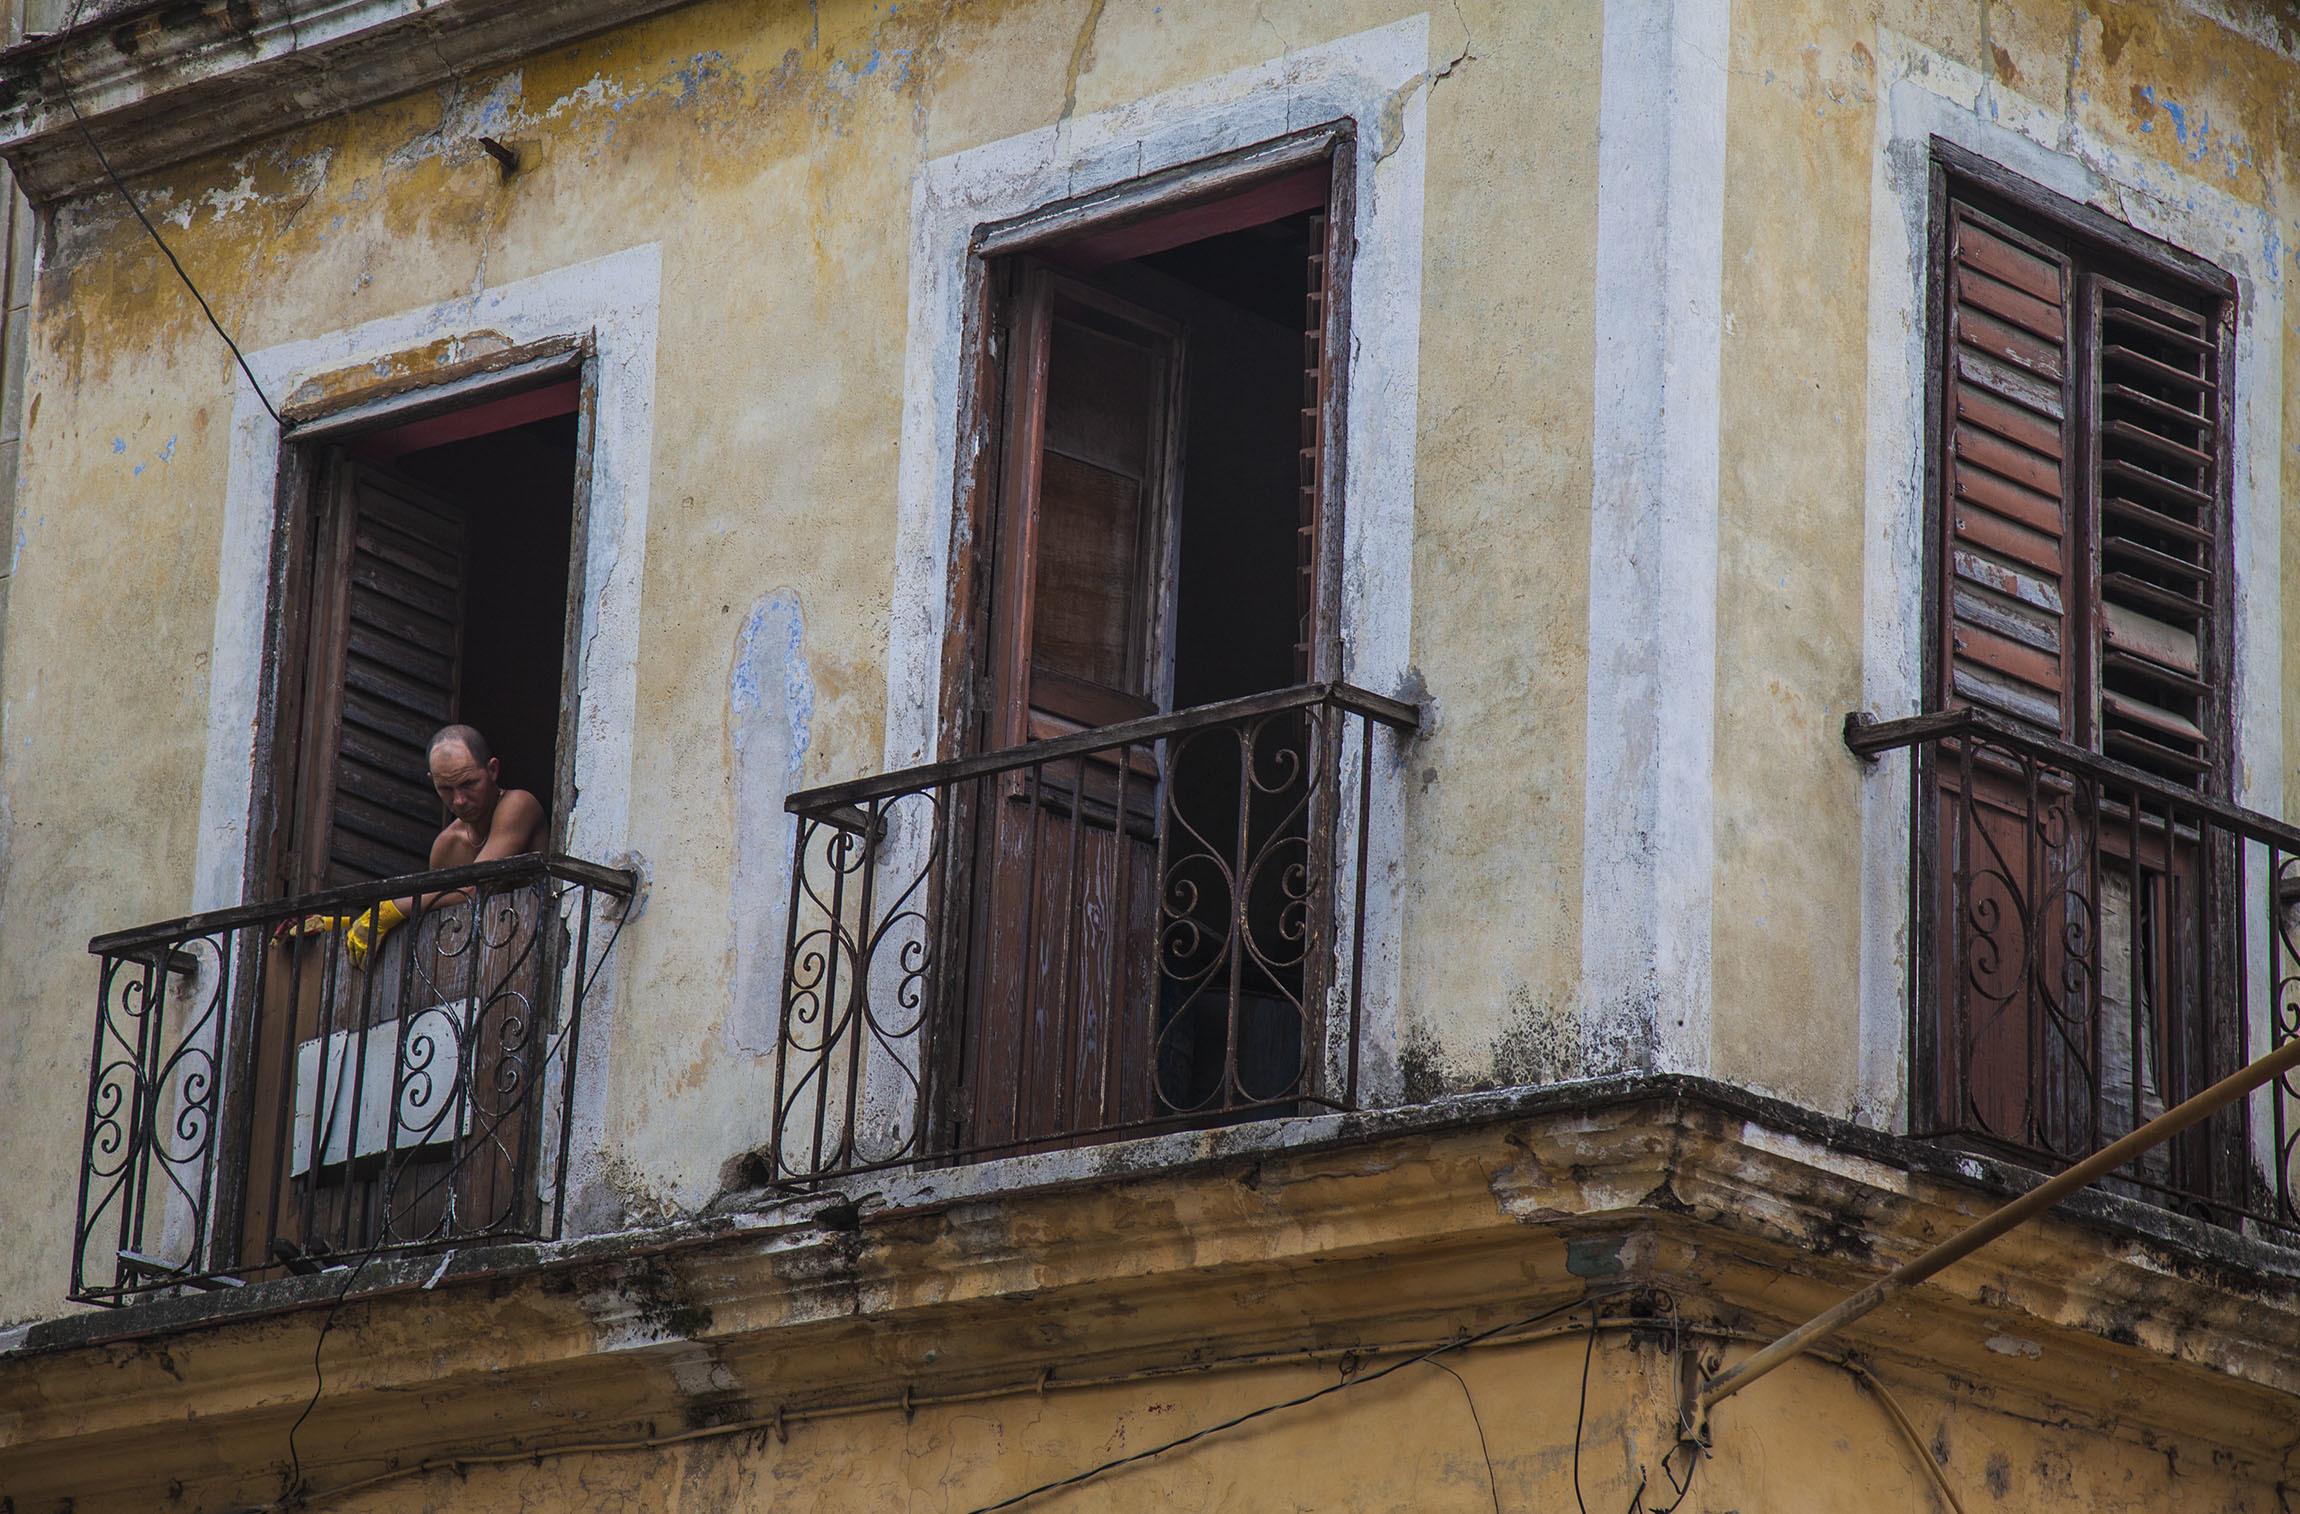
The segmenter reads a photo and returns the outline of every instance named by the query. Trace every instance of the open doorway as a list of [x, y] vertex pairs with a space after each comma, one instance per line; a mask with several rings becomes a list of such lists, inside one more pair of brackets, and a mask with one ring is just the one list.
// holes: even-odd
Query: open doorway
[[[365, 892], [313, 912], [325, 929], [284, 931], [259, 950], [235, 1065], [246, 1069], [236, 1116], [247, 1132], [250, 1182], [237, 1220], [242, 1255], [306, 1269], [316, 1260], [450, 1235], [517, 1229], [532, 1209], [552, 1003], [562, 927], [540, 882], [479, 883], [426, 908], [422, 889], [377, 886], [425, 872], [448, 816], [429, 779], [429, 739], [445, 724], [476, 726], [500, 763], [502, 787], [532, 791], [551, 815], [550, 847], [564, 827], [572, 687], [568, 640], [576, 604], [582, 393], [580, 376], [566, 370], [304, 443], [290, 462], [286, 566], [273, 629], [277, 674], [269, 884], [276, 899], [358, 887]], [[348, 925], [384, 897], [406, 900], [407, 922], [360, 945]]]
[[[1333, 162], [1325, 159], [1125, 221], [1039, 242], [987, 265], [1000, 362], [991, 566], [977, 633], [977, 752], [1000, 751], [1288, 689], [1318, 678], [1327, 616], [1329, 431]], [[1320, 755], [1315, 717], [1300, 709], [1219, 716], [1051, 773], [1034, 768], [975, 809], [969, 976], [952, 1139], [968, 1149], [1013, 1149], [1075, 1131], [1272, 1113], [1306, 1093], [1321, 1032], [1313, 945], [1304, 932], [1324, 864], [1312, 845]], [[1088, 941], [1109, 961], [1082, 966]]]
[[533, 791], [558, 827], [567, 685], [566, 660], [578, 461], [580, 383], [564, 378], [317, 446], [306, 459], [300, 604], [282, 630], [283, 709], [280, 794], [294, 799], [276, 818], [281, 842], [276, 885], [282, 895], [422, 871], [445, 817], [427, 779], [426, 750], [431, 733], [452, 722], [483, 731], [502, 765], [503, 786]]

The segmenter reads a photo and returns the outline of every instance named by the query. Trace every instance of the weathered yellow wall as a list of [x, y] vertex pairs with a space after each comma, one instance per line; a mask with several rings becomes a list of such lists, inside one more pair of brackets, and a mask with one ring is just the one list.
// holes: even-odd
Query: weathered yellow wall
[[[2273, 217], [2262, 262], [2282, 272], [2300, 229], [2290, 177], [2290, 98], [2300, 83], [2289, 26], [2274, 5], [2228, 7], [2273, 48], [2185, 3], [1891, 0], [1864, 7], [1786, 0], [1734, 7], [1728, 109], [1720, 478], [1714, 1074], [1823, 1109], [1857, 1107], [1862, 877], [1858, 768], [1837, 737], [1844, 712], [1861, 707], [1872, 166], [1893, 33], [1983, 78], [1991, 119], [2031, 105], [2087, 134], [2073, 150], [2093, 162], [2105, 151], [2171, 169]], [[2284, 434], [2300, 436], [2300, 355], [2287, 309], [2281, 342]], [[2289, 497], [2300, 484], [2300, 459], [2288, 445], [2261, 489]], [[2300, 757], [2300, 700], [2283, 705], [2284, 772]], [[2259, 666], [2300, 670], [2291, 633]], [[2285, 595], [2300, 587], [2291, 530], [2282, 542]]]
[[[1672, 1509], [1676, 1495], [1660, 1463], [1674, 1440], [1669, 1358], [1608, 1330], [1592, 1355], [1584, 1410], [1582, 1336], [1461, 1352], [1242, 1426], [1026, 1504], [1047, 1510], [1415, 1511], [1574, 1510], [1574, 1434], [1581, 1420], [1580, 1494], [1589, 1509], [1622, 1510], [1642, 1479], [1645, 1508]], [[918, 1408], [909, 1418], [894, 1408], [791, 1424], [784, 1443], [769, 1429], [657, 1448], [436, 1471], [327, 1504], [355, 1514], [424, 1514], [452, 1507], [670, 1511], [780, 1508], [970, 1510], [1338, 1381], [1332, 1365], [1229, 1370]], [[2154, 1514], [2170, 1509], [2275, 1510], [2275, 1467], [2165, 1440], [2150, 1444], [2070, 1421], [2051, 1424], [1929, 1395], [1887, 1373], [1888, 1385], [1967, 1509]], [[1829, 1514], [1850, 1509], [1927, 1514], [1942, 1507], [1914, 1452], [1875, 1396], [1839, 1366], [1811, 1361], [1794, 1364], [1714, 1417], [1712, 1454], [1699, 1466], [1679, 1514]]]
[[[881, 765], [913, 171], [925, 160], [1418, 13], [1402, 0], [1177, 6], [1118, 0], [1033, 0], [999, 5], [696, 5], [494, 75], [350, 116], [137, 186], [146, 206], [242, 345], [253, 350], [419, 307], [653, 240], [664, 264], [631, 832], [654, 871], [648, 914], [617, 948], [637, 995], [612, 1048], [609, 1147], [628, 1213], [661, 1217], [707, 1200], [732, 1155], [765, 1139], [764, 1061], [728, 1031], [735, 912], [730, 675], [741, 627], [770, 596], [797, 602], [814, 705], [805, 779], [856, 777]], [[1582, 578], [1586, 557], [1596, 14], [1581, 4], [1466, 4], [1433, 15], [1431, 104], [1423, 336], [1414, 654], [1441, 721], [1411, 783], [1407, 1035], [1425, 1088], [1561, 1071], [1578, 944]], [[53, 1310], [61, 1294], [95, 973], [81, 946], [92, 933], [181, 914], [191, 903], [231, 387], [230, 359], [115, 199], [95, 197], [58, 213], [39, 293], [28, 464], [5, 677], [6, 911], [0, 911], [0, 1106], [11, 1111], [10, 1249], [0, 1259], [0, 1320]], [[470, 139], [486, 130], [513, 141], [528, 164], [507, 186]]]
[[[760, 7], [719, 0], [138, 186], [140, 194], [243, 345], [262, 347], [433, 303], [650, 240], [665, 253], [631, 832], [655, 868], [650, 912], [619, 949], [640, 995], [612, 1047], [609, 1145], [631, 1214], [672, 1214], [713, 1194], [728, 1156], [764, 1137], [760, 1059], [729, 1034], [736, 826], [729, 685], [739, 628], [771, 596], [797, 603], [813, 704], [808, 780], [868, 773], [881, 762], [912, 179], [923, 161], [1418, 13], [1409, 0], [1275, 0], [1255, 7], [1118, 0]], [[1861, 695], [1870, 178], [1885, 31], [1937, 50], [2110, 142], [2265, 206], [2296, 243], [2286, 172], [2290, 59], [2182, 5], [1884, 4], [1877, 13], [1787, 1], [1734, 7], [1727, 108], [1717, 665], [1714, 1073], [1830, 1110], [1854, 1107], [1860, 1018], [1858, 777], [1834, 730]], [[1576, 1067], [1600, 6], [1467, 1], [1431, 10], [1429, 113], [1412, 655], [1436, 728], [1411, 759], [1403, 1036], [1410, 1092], [1545, 1079]], [[85, 938], [187, 908], [202, 771], [230, 361], [117, 202], [99, 196], [58, 213], [40, 287], [0, 708], [6, 857], [0, 869], [0, 1090], [12, 1151], [0, 1320], [53, 1310], [61, 1293], [93, 982]], [[510, 138], [529, 163], [507, 186], [470, 141], [483, 128]], [[2300, 757], [2300, 699], [2285, 702], [2285, 750]], [[2300, 583], [2300, 544], [2285, 540], [2286, 579]], [[2300, 435], [2300, 381], [2283, 398]]]

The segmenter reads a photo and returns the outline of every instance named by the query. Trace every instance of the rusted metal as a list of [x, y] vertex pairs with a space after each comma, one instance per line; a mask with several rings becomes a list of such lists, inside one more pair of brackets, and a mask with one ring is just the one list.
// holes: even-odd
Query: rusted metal
[[[633, 876], [563, 856], [527, 856], [384, 880], [105, 934], [89, 944], [100, 964], [69, 1295], [79, 1302], [117, 1304], [159, 1288], [220, 1286], [333, 1261], [487, 1241], [551, 1239], [562, 1221], [572, 1093], [584, 1007], [614, 936], [601, 944], [591, 922], [595, 899], [629, 900]], [[349, 927], [382, 900], [442, 897], [351, 961]]]
[[[2300, 1034], [2300, 919], [2293, 884], [2300, 876], [2300, 828], [2200, 792], [2180, 782], [1968, 708], [1885, 722], [1848, 719], [1846, 745], [1870, 760], [1899, 749], [1911, 750], [1916, 986], [1912, 1033], [1912, 1133], [1949, 1139], [2049, 1172], [2077, 1162], [2237, 1071], [2254, 1047], [2279, 1046]], [[2112, 1175], [2117, 1189], [2210, 1221], [2300, 1230], [2291, 1170], [2300, 1149], [2300, 1085], [2280, 1077], [2256, 1097], [2231, 1104]]]
[[[1309, 684], [806, 792], [788, 801], [797, 819], [769, 1163], [775, 1182], [794, 1183], [915, 1161], [962, 1159], [1354, 1102], [1373, 768], [1391, 736], [1419, 728], [1414, 707], [1343, 685]], [[1333, 832], [1346, 818], [1352, 844], [1336, 848]]]

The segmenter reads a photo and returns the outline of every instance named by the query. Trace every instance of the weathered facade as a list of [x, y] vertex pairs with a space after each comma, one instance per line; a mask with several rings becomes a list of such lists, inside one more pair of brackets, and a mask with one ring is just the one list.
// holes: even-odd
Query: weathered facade
[[[2286, 775], [2300, 759], [2300, 554], [2280, 511], [2300, 468], [2300, 322], [2282, 308], [2295, 245], [2300, 18], [2268, 0], [1739, 0], [848, 3], [92, 0], [34, 17], [0, 60], [0, 148], [38, 224], [0, 330], [25, 375], [0, 634], [0, 1496], [32, 1509], [986, 1508], [1036, 1489], [1042, 1507], [2281, 1510], [2300, 1378], [2299, 1095], [2271, 1088], [1680, 1430], [1686, 1386], [2300, 1028]], [[423, 864], [422, 728], [473, 719], [550, 809], [553, 863], [501, 868], [355, 965], [334, 938], [275, 940], [280, 922], [369, 904]]]

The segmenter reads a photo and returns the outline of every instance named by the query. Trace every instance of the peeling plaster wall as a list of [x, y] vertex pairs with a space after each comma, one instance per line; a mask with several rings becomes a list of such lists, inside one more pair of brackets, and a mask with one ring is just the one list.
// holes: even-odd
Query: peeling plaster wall
[[[2295, 232], [2287, 167], [2293, 42], [2279, 19], [2182, 3], [1743, 0], [1729, 10], [1655, 0], [1274, 0], [1252, 7], [1098, 0], [748, 6], [709, 0], [578, 45], [156, 177], [137, 191], [244, 346], [260, 352], [463, 301], [642, 245], [660, 248], [660, 318], [623, 831], [654, 874], [647, 912], [616, 949], [629, 996], [599, 1057], [596, 1224], [691, 1212], [718, 1192], [729, 1157], [762, 1140], [790, 787], [876, 771], [898, 743], [889, 664], [899, 611], [915, 197], [925, 166], [1406, 22], [1426, 28], [1427, 61], [1390, 126], [1419, 119], [1423, 216], [1410, 454], [1409, 625], [1385, 630], [1379, 667], [1431, 717], [1400, 778], [1395, 1070], [1409, 1098], [1630, 1064], [1693, 1068], [1888, 1125], [1899, 1119], [1906, 957], [1894, 770], [1864, 776], [1835, 737], [1844, 710], [1910, 707], [1913, 414], [1905, 381], [1913, 270], [1885, 236], [1903, 204], [1896, 100], [1923, 99], [2046, 176], [2225, 261], [2247, 280], [2246, 786], [2255, 806], [2281, 812], [2284, 769], [2300, 755], [2300, 703], [2276, 695], [2300, 661], [2277, 607], [2300, 556], [2274, 505], [2300, 484], [2292, 337], [2277, 310]], [[60, 206], [42, 247], [0, 689], [0, 1087], [13, 1154], [0, 1320], [58, 1307], [85, 1076], [90, 934], [180, 913], [195, 903], [210, 745], [235, 383], [229, 359], [113, 198]], [[1635, 181], [1659, 140], [1680, 174], [1659, 200]], [[526, 166], [507, 184], [473, 139], [484, 131], [516, 146]], [[1670, 17], [1674, 50], [1650, 57], [1629, 45]]]
[[2294, 703], [2283, 697], [2296, 645], [2279, 608], [2296, 576], [2280, 504], [2293, 490], [2293, 344], [2283, 298], [2294, 235], [2288, 102], [2299, 72], [2290, 39], [2249, 6], [2243, 28], [2187, 4], [1890, 3], [1860, 8], [1788, 0], [1735, 6], [1731, 51], [1716, 61], [1728, 81], [1718, 532], [1713, 1075], [1892, 1128], [1906, 1118], [1908, 767], [1898, 758], [1864, 771], [1838, 739], [1844, 712], [1913, 713], [1922, 696], [1924, 154], [1935, 133], [2219, 264], [2239, 280], [2236, 506], [2240, 795], [2247, 806], [2280, 817], [2295, 746]]
[[[618, 943], [614, 1032], [586, 1043], [598, 1106], [586, 1227], [693, 1212], [720, 1190], [730, 1157], [764, 1140], [790, 787], [875, 772], [886, 761], [913, 186], [925, 163], [1405, 22], [1423, 28], [1428, 58], [1380, 129], [1412, 144], [1425, 233], [1413, 392], [1365, 395], [1407, 438], [1390, 460], [1412, 520], [1393, 577], [1436, 586], [1375, 640], [1382, 687], [1431, 700], [1433, 730], [1399, 778], [1397, 834], [1415, 839], [1394, 900], [1399, 1069], [1413, 1092], [1550, 1077], [1574, 1067], [1580, 740], [1595, 126], [1574, 104], [1594, 91], [1598, 28], [1581, 5], [1292, 0], [1247, 7], [1043, 0], [990, 5], [739, 5], [717, 0], [138, 183], [137, 194], [245, 349], [256, 354], [428, 310], [481, 308], [494, 292], [643, 245], [660, 249], [659, 318], [626, 779], [619, 830], [653, 875], [645, 912]], [[6, 1200], [13, 1246], [0, 1260], [0, 1320], [53, 1312], [61, 1294], [85, 1083], [93, 933], [189, 910], [230, 839], [200, 818], [216, 759], [218, 589], [254, 547], [226, 527], [237, 381], [228, 356], [114, 198], [62, 204], [48, 224], [30, 355], [34, 391], [0, 709], [7, 843], [0, 928], [0, 1092], [23, 1185]], [[413, 374], [455, 350], [446, 330], [390, 359]], [[511, 143], [525, 166], [506, 183], [473, 140], [481, 132]], [[1494, 598], [1444, 588], [1488, 579], [1510, 587]], [[1529, 108], [1555, 119], [1550, 134], [1521, 130]]]
[[[1611, 1333], [1593, 1354], [1585, 1399], [1581, 1390], [1582, 1341], [1575, 1337], [1461, 1353], [1120, 1470], [1049, 1500], [1049, 1507], [1121, 1511], [1310, 1509], [1463, 1511], [1576, 1509], [1576, 1487], [1589, 1509], [1623, 1509], [1643, 1481], [1642, 1509], [1675, 1507], [1660, 1461], [1673, 1443], [1676, 1411], [1667, 1354]], [[448, 1502], [482, 1508], [659, 1511], [780, 1507], [969, 1509], [1337, 1381], [1334, 1368], [1275, 1365], [938, 1407], [870, 1412], [789, 1426], [787, 1443], [766, 1432], [646, 1451], [436, 1473], [344, 1499], [346, 1514], [426, 1514]], [[2167, 1441], [2111, 1436], [2069, 1420], [2039, 1425], [1894, 1383], [1893, 1391], [1966, 1509], [2158, 1514], [2167, 1509], [2273, 1509], [2274, 1468]], [[1920, 1513], [1943, 1506], [1875, 1395], [1836, 1366], [1803, 1361], [1716, 1419], [1717, 1450], [1701, 1467], [1681, 1514], [1869, 1509]], [[1577, 1469], [1571, 1439], [1578, 1420], [1584, 1445]]]

